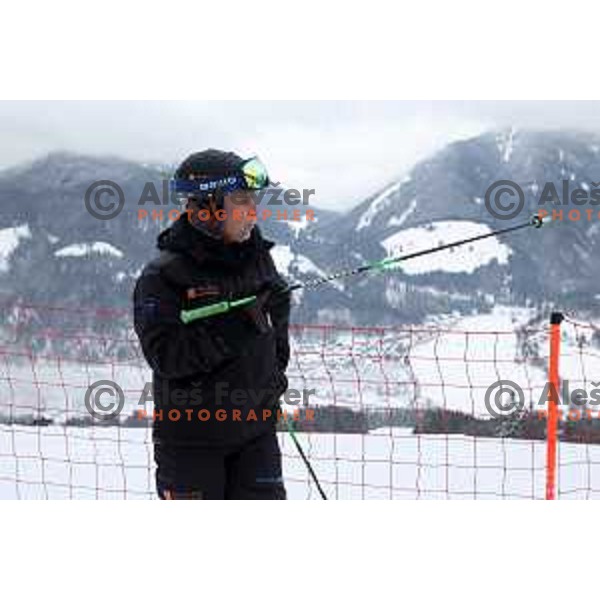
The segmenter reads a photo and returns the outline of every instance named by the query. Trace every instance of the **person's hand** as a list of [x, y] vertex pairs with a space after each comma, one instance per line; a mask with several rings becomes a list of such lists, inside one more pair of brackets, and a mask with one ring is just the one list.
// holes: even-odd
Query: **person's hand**
[[266, 306], [272, 292], [270, 288], [265, 288], [256, 294], [257, 298], [255, 302], [241, 310], [243, 316], [252, 324], [258, 333], [266, 333], [272, 329], [270, 318]]

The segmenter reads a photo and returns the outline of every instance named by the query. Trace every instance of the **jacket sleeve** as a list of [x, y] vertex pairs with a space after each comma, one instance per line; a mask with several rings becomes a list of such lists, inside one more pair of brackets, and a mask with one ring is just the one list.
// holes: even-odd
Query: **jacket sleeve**
[[283, 374], [286, 370], [289, 362], [290, 355], [289, 336], [289, 323], [291, 304], [291, 292], [282, 292], [287, 286], [286, 282], [280, 278], [275, 285], [269, 298], [267, 306], [271, 316], [271, 320], [275, 331], [276, 342], [277, 362], [279, 369]]
[[156, 374], [167, 379], [185, 378], [204, 373], [209, 373], [232, 356], [232, 352], [220, 336], [212, 335], [201, 322], [183, 324], [180, 319], [181, 302], [177, 293], [164, 279], [159, 272], [142, 273], [137, 283], [134, 292], [134, 328], [141, 345], [142, 351], [149, 365]]

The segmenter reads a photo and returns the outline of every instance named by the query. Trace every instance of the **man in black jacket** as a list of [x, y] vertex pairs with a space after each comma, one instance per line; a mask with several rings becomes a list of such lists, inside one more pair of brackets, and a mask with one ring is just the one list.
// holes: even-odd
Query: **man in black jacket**
[[[153, 372], [153, 436], [157, 491], [161, 499], [285, 499], [280, 452], [275, 430], [280, 398], [288, 384], [285, 373], [289, 358], [288, 332], [290, 296], [269, 252], [275, 243], [264, 238], [255, 222], [253, 190], [269, 185], [268, 176], [259, 161], [211, 149], [191, 155], [179, 167], [174, 177], [177, 191], [187, 199], [187, 213], [158, 236], [159, 257], [146, 266], [136, 284], [134, 295], [134, 324], [145, 357]], [[230, 311], [185, 323], [181, 312], [254, 295], [258, 300]]]

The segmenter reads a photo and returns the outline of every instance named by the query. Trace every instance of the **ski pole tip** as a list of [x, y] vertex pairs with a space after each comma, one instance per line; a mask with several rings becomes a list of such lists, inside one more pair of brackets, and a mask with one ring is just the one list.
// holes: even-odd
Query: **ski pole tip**
[[541, 228], [543, 225], [543, 218], [539, 215], [535, 214], [531, 219], [531, 225], [535, 227], [537, 229]]

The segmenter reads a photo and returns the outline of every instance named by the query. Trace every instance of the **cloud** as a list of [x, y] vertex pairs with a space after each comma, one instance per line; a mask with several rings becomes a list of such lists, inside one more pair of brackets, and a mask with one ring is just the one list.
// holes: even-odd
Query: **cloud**
[[258, 153], [268, 166], [273, 178], [291, 187], [316, 189], [314, 205], [341, 210], [350, 208], [391, 181], [402, 176], [417, 162], [452, 141], [477, 135], [487, 130], [514, 125], [521, 127], [600, 130], [600, 113], [597, 102], [335, 102], [260, 102], [122, 101], [14, 102], [0, 102], [0, 124], [3, 134], [0, 150], [0, 165], [7, 166], [34, 159], [53, 150], [66, 150], [90, 154], [110, 154], [145, 162], [177, 163], [191, 152], [210, 146], [236, 150], [244, 154]]

